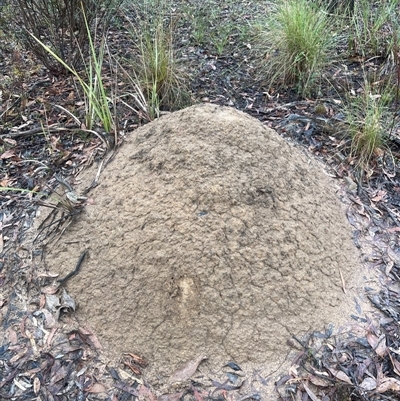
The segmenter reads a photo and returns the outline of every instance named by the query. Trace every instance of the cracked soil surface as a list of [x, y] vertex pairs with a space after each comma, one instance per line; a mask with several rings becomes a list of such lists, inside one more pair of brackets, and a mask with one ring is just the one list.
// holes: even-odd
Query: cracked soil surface
[[[88, 255], [79, 274], [68, 282], [68, 290], [78, 303], [77, 318], [89, 323], [97, 333], [109, 357], [115, 360], [125, 351], [140, 354], [150, 362], [146, 375], [152, 379], [152, 384], [162, 383], [176, 368], [202, 354], [209, 356], [204, 366], [213, 372], [232, 359], [239, 364], [274, 369], [284, 361], [289, 349], [287, 342], [293, 334], [299, 335], [310, 329], [322, 329], [332, 322], [336, 327], [348, 320], [352, 305], [352, 289], [363, 286], [358, 281], [361, 268], [343, 207], [335, 194], [334, 186], [320, 165], [253, 118], [233, 109], [210, 105], [198, 105], [163, 117], [133, 132], [102, 174], [99, 185], [89, 194], [95, 203], [87, 207], [54, 247], [48, 250], [46, 257], [48, 267], [63, 276], [74, 268], [81, 252], [87, 249]], [[347, 294], [343, 292], [342, 283], [346, 282]]]

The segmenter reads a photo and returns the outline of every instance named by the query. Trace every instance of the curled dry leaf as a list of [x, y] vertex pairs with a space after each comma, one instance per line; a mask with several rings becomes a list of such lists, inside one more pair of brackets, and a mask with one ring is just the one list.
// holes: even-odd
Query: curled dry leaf
[[190, 361], [183, 366], [172, 374], [170, 378], [170, 383], [182, 382], [188, 380], [196, 371], [198, 367], [203, 360], [207, 359], [207, 356], [202, 355], [193, 360]]
[[114, 385], [115, 387], [127, 393], [136, 397], [138, 397], [138, 391], [134, 388], [123, 382], [118, 382], [114, 383]]
[[383, 357], [386, 355], [387, 351], [386, 339], [385, 335], [382, 335], [380, 338], [380, 342], [379, 342], [377, 347], [376, 347], [375, 351], [378, 356]]
[[74, 299], [66, 292], [65, 288], [62, 289], [61, 302], [61, 308], [70, 310], [75, 311], [76, 307], [76, 305]]
[[58, 296], [53, 294], [46, 294], [46, 306], [49, 311], [53, 313], [53, 314], [58, 312], [60, 305], [60, 301]]

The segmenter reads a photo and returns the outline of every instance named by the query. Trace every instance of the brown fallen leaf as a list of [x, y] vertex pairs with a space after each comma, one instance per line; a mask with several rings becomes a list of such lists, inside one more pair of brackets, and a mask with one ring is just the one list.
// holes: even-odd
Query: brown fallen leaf
[[351, 380], [343, 371], [339, 371], [331, 368], [328, 368], [332, 375], [338, 379], [343, 381], [349, 384], [353, 384]]
[[400, 392], [400, 381], [394, 378], [385, 378], [381, 383], [376, 389], [376, 392], [379, 393], [383, 393], [389, 390], [396, 392]]
[[366, 335], [366, 338], [369, 344], [373, 349], [377, 346], [379, 338], [374, 334], [372, 332], [368, 332]]
[[169, 379], [170, 383], [182, 382], [188, 380], [196, 371], [198, 367], [203, 360], [207, 359], [207, 356], [201, 355], [195, 359], [188, 362], [180, 368], [173, 373]]
[[0, 155], [0, 159], [7, 159], [12, 157], [15, 156], [15, 150], [11, 149], [8, 150], [4, 152]]
[[78, 332], [84, 336], [84, 337], [88, 338], [91, 343], [93, 344], [96, 349], [103, 349], [102, 345], [101, 344], [94, 332], [90, 327], [86, 326], [85, 328], [82, 327], [78, 329]]
[[10, 343], [14, 345], [18, 343], [18, 336], [16, 331], [11, 328], [7, 328], [8, 336]]
[[141, 357], [135, 354], [129, 353], [125, 353], [125, 355], [129, 356], [133, 361], [134, 362], [140, 366], [143, 367], [147, 366], [147, 362]]
[[49, 285], [51, 286], [42, 287], [41, 290], [42, 294], [53, 295], [58, 291], [59, 286], [57, 285]]
[[50, 346], [52, 343], [54, 336], [56, 333], [58, 329], [58, 327], [53, 327], [47, 339], [46, 344], [48, 346]]
[[140, 376], [141, 374], [142, 376], [142, 373], [139, 368], [126, 361], [122, 361], [122, 363], [126, 366], [135, 374]]
[[46, 303], [46, 299], [44, 294], [41, 294], [39, 300], [39, 309], [43, 309]]
[[360, 385], [360, 386], [363, 390], [370, 391], [375, 389], [377, 385], [377, 383], [375, 379], [370, 377], [368, 377], [364, 379]]
[[106, 386], [101, 383], [97, 382], [95, 383], [94, 383], [86, 390], [87, 392], [97, 394], [102, 393], [106, 393], [108, 390]]
[[371, 333], [368, 333], [366, 337], [368, 342], [375, 351], [377, 355], [383, 357], [386, 353], [387, 351], [386, 338], [385, 334], [382, 334], [379, 338], [375, 335]]
[[182, 390], [181, 392], [175, 393], [162, 394], [162, 395], [158, 397], [158, 401], [180, 401], [184, 393]]
[[40, 388], [40, 380], [36, 375], [33, 382], [33, 387], [35, 395], [38, 395]]
[[138, 391], [139, 399], [144, 399], [147, 401], [157, 401], [157, 397], [156, 396], [149, 388], [144, 385], [141, 385]]
[[19, 352], [11, 358], [10, 358], [9, 362], [11, 365], [18, 361], [19, 360], [26, 355], [28, 351], [27, 349], [24, 349], [20, 352]]

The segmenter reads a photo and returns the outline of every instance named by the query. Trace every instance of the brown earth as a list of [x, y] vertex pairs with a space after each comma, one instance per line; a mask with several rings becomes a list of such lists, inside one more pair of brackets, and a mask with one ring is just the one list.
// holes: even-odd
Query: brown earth
[[[244, 367], [262, 368], [270, 372], [282, 364], [289, 350], [287, 343], [292, 334], [299, 335], [311, 329], [321, 330], [330, 323], [337, 326], [348, 320], [353, 308], [352, 298], [360, 276], [361, 267], [342, 206], [336, 196], [333, 181], [327, 177], [320, 165], [253, 118], [233, 109], [210, 105], [198, 105], [163, 117], [135, 131], [103, 173], [99, 185], [89, 194], [96, 204], [87, 206], [81, 216], [46, 254], [47, 267], [63, 276], [73, 269], [82, 251], [89, 250], [79, 274], [68, 282], [68, 292], [77, 299], [77, 319], [87, 322], [95, 329], [109, 357], [115, 360], [125, 351], [141, 354], [151, 363], [146, 373], [153, 385], [162, 384], [176, 368], [202, 354], [209, 356], [202, 369], [213, 373], [231, 359]], [[347, 288], [347, 295], [343, 290], [343, 281]]]

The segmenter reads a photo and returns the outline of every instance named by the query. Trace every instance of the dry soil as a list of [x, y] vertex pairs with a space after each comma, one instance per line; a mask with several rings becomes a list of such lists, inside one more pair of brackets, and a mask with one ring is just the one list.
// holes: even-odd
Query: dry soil
[[[47, 251], [46, 260], [49, 268], [63, 276], [74, 268], [82, 250], [89, 250], [80, 273], [68, 282], [68, 290], [78, 303], [77, 317], [95, 329], [109, 357], [115, 360], [125, 351], [141, 354], [150, 364], [145, 374], [154, 383], [162, 385], [173, 371], [187, 361], [205, 353], [209, 359], [202, 364], [203, 373], [211, 374], [232, 360], [242, 366], [270, 372], [279, 367], [290, 351], [287, 342], [293, 334], [300, 335], [309, 330], [321, 330], [330, 323], [337, 326], [348, 320], [353, 308], [351, 288], [357, 281], [361, 267], [344, 211], [335, 193], [335, 185], [318, 164], [255, 119], [233, 109], [210, 105], [198, 105], [163, 117], [133, 132], [103, 173], [99, 185], [89, 194], [96, 204], [89, 205], [56, 245]], [[347, 295], [343, 290], [342, 275], [347, 287]]]

